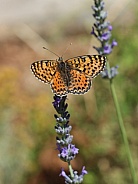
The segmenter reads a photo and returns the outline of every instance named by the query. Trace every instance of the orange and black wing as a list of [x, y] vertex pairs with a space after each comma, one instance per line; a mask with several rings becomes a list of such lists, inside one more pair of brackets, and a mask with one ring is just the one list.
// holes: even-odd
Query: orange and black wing
[[57, 68], [57, 61], [55, 60], [42, 60], [40, 61], [39, 61], [32, 63], [31, 68], [32, 71], [36, 78], [37, 78], [45, 83], [50, 84], [55, 75]]
[[80, 72], [85, 74], [87, 76], [93, 78], [99, 74], [104, 68], [106, 63], [106, 57], [101, 55], [82, 55], [84, 56], [80, 56], [69, 59], [65, 61], [71, 68], [76, 70]]

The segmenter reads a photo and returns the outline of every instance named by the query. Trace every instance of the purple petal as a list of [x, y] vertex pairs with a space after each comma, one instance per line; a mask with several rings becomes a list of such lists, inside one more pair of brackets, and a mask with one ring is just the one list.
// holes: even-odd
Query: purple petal
[[106, 45], [105, 47], [104, 45], [104, 54], [109, 54], [113, 51], [112, 50], [110, 45]]
[[62, 170], [59, 176], [67, 177], [65, 176], [67, 176], [63, 168], [62, 169]]
[[103, 41], [104, 40], [106, 41], [110, 39], [111, 35], [111, 34], [108, 30], [108, 32], [103, 33], [101, 37]]
[[109, 32], [110, 31], [112, 31], [112, 26], [110, 24], [108, 27]]
[[79, 149], [77, 148], [73, 145], [71, 145], [71, 150], [73, 154], [78, 154]]
[[72, 180], [68, 177], [63, 168], [62, 169], [62, 170], [59, 176], [63, 176], [65, 179], [65, 181], [69, 182], [67, 183], [72, 183]]
[[114, 40], [113, 40], [111, 46], [112, 49], [114, 46], [117, 46], [117, 42]]
[[82, 170], [82, 174], [83, 176], [88, 173], [85, 169], [85, 166], [83, 166]]
[[61, 151], [61, 155], [64, 159], [68, 154], [68, 150], [65, 146], [64, 149], [63, 147]]

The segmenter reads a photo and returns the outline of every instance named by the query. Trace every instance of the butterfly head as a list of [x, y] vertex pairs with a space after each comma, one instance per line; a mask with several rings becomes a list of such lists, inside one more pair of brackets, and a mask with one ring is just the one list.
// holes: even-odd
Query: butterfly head
[[58, 70], [61, 72], [65, 73], [66, 67], [65, 61], [64, 63], [62, 56], [61, 58], [60, 56], [57, 60], [58, 64]]
[[63, 61], [63, 57], [59, 57], [57, 60], [57, 62], [62, 63]]

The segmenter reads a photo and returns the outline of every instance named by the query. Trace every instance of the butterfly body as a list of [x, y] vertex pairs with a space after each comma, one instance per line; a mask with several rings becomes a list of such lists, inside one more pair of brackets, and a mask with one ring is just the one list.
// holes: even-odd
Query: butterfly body
[[69, 93], [76, 94], [83, 94], [87, 92], [90, 88], [92, 84], [92, 78], [93, 78], [101, 72], [104, 68], [106, 62], [106, 58], [105, 56], [97, 55], [82, 55], [84, 56], [80, 56], [68, 59], [69, 60], [63, 61], [63, 57], [60, 57], [56, 60], [43, 60], [32, 63], [31, 67], [32, 71], [36, 77], [45, 83], [50, 84], [53, 93], [59, 96], [63, 96]]

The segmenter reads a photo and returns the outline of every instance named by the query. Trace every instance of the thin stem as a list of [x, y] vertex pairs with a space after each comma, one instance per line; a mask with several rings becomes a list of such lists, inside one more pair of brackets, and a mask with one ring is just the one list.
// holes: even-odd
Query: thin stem
[[68, 162], [68, 165], [71, 178], [74, 178], [73, 170], [70, 162]]
[[[119, 104], [118, 101], [118, 100], [115, 89], [113, 82], [112, 78], [111, 80], [110, 78], [110, 85], [113, 98], [117, 114], [120, 128], [121, 130], [122, 136], [124, 143], [125, 148], [127, 157], [130, 167], [130, 171], [132, 176], [133, 182], [135, 184], [137, 183], [137, 179], [135, 170], [134, 165], [131, 154], [128, 141], [126, 132], [122, 117]], [[110, 66], [108, 62], [107, 61], [107, 66], [108, 74], [111, 75], [109, 74], [110, 70]]]
[[110, 84], [112, 82], [110, 70], [110, 65], [108, 60], [106, 63], [108, 73], [108, 77], [110, 80]]

